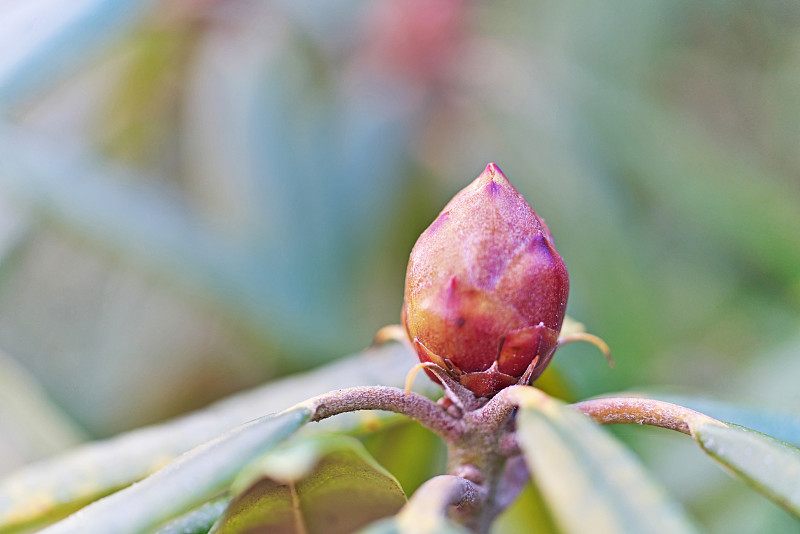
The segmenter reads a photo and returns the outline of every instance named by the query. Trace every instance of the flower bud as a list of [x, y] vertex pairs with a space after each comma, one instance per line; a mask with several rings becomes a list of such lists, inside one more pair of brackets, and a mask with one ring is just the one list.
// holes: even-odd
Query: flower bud
[[509, 385], [530, 383], [539, 376], [548, 364], [555, 349], [565, 313], [569, 284], [566, 268], [555, 248], [548, 228], [495, 164], [490, 164], [476, 180], [456, 195], [420, 237], [412, 250], [406, 276], [403, 323], [421, 361], [434, 363], [479, 397], [491, 396]]

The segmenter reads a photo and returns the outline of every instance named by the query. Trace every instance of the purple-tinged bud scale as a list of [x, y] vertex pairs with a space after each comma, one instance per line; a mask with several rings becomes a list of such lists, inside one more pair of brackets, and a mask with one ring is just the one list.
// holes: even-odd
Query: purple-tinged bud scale
[[478, 397], [488, 397], [513, 384], [529, 384], [539, 376], [548, 364], [555, 350], [566, 307], [569, 285], [566, 267], [555, 249], [549, 229], [495, 164], [489, 164], [478, 178], [455, 196], [418, 240], [411, 253], [407, 272], [403, 313], [403, 325], [421, 361], [435, 363]]

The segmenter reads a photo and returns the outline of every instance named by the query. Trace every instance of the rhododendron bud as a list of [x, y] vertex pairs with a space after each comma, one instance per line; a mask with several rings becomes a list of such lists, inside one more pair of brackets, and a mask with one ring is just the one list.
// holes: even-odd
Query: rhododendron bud
[[569, 282], [564, 262], [555, 249], [549, 229], [495, 164], [490, 164], [476, 180], [456, 195], [420, 237], [412, 250], [406, 276], [403, 324], [421, 361], [434, 363], [479, 397], [491, 396], [509, 385], [532, 382], [547, 366], [556, 347], [566, 308]]

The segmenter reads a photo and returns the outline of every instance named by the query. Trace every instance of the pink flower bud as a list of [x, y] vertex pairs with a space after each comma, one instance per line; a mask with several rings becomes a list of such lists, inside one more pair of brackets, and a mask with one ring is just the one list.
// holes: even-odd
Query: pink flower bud
[[421, 361], [434, 363], [479, 397], [491, 396], [507, 386], [519, 383], [529, 384], [539, 376], [552, 358], [564, 317], [570, 281], [564, 263], [556, 251], [548, 228], [495, 164], [490, 164], [475, 181], [457, 194], [419, 238], [411, 253], [406, 278], [403, 323]]

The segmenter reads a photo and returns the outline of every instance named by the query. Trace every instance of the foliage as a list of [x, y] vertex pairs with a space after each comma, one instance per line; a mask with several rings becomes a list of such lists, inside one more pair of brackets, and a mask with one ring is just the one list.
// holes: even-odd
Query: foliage
[[[404, 260], [414, 239], [452, 191], [490, 159], [501, 161], [554, 230], [574, 288], [569, 312], [586, 319], [614, 347], [618, 365], [613, 374], [577, 348], [566, 348], [537, 384], [552, 395], [572, 402], [612, 390], [646, 390], [645, 397], [670, 401], [778, 438], [784, 445], [732, 425], [701, 428], [693, 436], [708, 453], [790, 511], [788, 515], [711, 470], [689, 441], [639, 429], [612, 431], [640, 457], [654, 478], [645, 487], [664, 485], [704, 531], [795, 532], [797, 501], [790, 493], [800, 413], [797, 320], [800, 316], [798, 128], [796, 4], [613, 2], [595, 6], [573, 1], [481, 5], [441, 0], [434, 15], [388, 2], [306, 2], [34, 0], [0, 7], [0, 344], [9, 357], [0, 359], [0, 468], [4, 473], [92, 438], [103, 438], [195, 408], [235, 390], [319, 364], [360, 347], [378, 326], [396, 320]], [[400, 386], [411, 356], [395, 347], [369, 366], [373, 353], [281, 384], [165, 424], [88, 445], [10, 474], [0, 492], [0, 510], [19, 505], [7, 526], [51, 521], [149, 474], [189, 449], [246, 422], [329, 390], [368, 384]], [[384, 416], [347, 414], [313, 425], [356, 435], [410, 494], [443, 470], [443, 444], [427, 430]], [[539, 479], [495, 523], [495, 529], [553, 531], [569, 523]], [[183, 503], [185, 514], [158, 529], [209, 528], [233, 496], [226, 493]], [[581, 432], [561, 434], [559, 419], [530, 412], [584, 461]], [[391, 439], [432, 456], [414, 463], [386, 445]], [[425, 52], [407, 54], [403, 35]], [[755, 469], [749, 458], [756, 453], [769, 461]]]
[[[458, 505], [461, 515], [475, 509], [490, 510], [489, 521], [518, 496], [530, 473], [560, 532], [698, 532], [676, 502], [672, 502], [629, 450], [578, 412], [584, 413], [601, 423], [646, 423], [690, 434], [703, 450], [741, 479], [800, 519], [797, 490], [800, 473], [800, 449], [738, 425], [726, 424], [678, 405], [636, 397], [603, 397], [568, 406], [529, 386], [509, 387], [479, 409], [455, 418], [420, 395], [380, 387], [340, 389], [305, 401], [285, 411], [249, 422], [176, 458], [140, 482], [100, 500], [43, 531], [51, 533], [90, 532], [174, 532], [179, 528], [195, 532], [242, 532], [260, 528], [278, 532], [350, 532], [399, 511], [394, 519], [376, 523], [364, 532], [461, 532], [445, 513], [451, 505]], [[369, 455], [359, 441], [328, 435], [330, 429], [278, 446], [304, 423], [352, 410], [377, 408], [405, 413], [440, 433], [450, 446], [450, 472], [478, 465], [486, 476], [491, 472], [492, 448], [504, 446], [503, 428], [514, 407], [518, 407], [516, 439], [526, 462], [518, 462], [520, 450], [510, 449], [507, 468], [488, 498], [469, 476], [434, 477], [415, 491], [407, 506], [401, 485]], [[125, 467], [131, 462], [125, 451], [138, 444], [134, 435], [102, 445], [86, 445], [84, 449], [24, 470], [0, 485], [2, 532], [15, 532], [79, 506], [91, 495], [99, 497], [143, 476], [129, 470], [126, 479], [106, 471], [86, 495], [86, 470], [104, 457], [115, 458]], [[253, 398], [270, 398], [269, 392], [283, 389], [279, 383], [192, 416], [198, 425], [214, 428], [220, 415], [236, 416], [245, 406], [252, 411]], [[389, 383], [408, 352], [384, 349], [369, 356], [390, 361], [395, 365], [378, 365]], [[366, 423], [338, 425], [337, 431], [371, 432], [393, 423], [392, 418], [372, 415]], [[145, 431], [155, 443], [174, 434], [186, 422], [178, 421]], [[142, 465], [153, 466], [169, 452], [162, 447], [139, 451]], [[365, 369], [362, 355], [336, 365], [357, 375]], [[499, 520], [504, 532], [522, 528]], [[476, 447], [484, 433], [489, 440], [483, 447]], [[323, 368], [317, 376], [336, 376]], [[470, 463], [452, 464], [466, 455]], [[312, 377], [299, 383], [316, 384]]]

